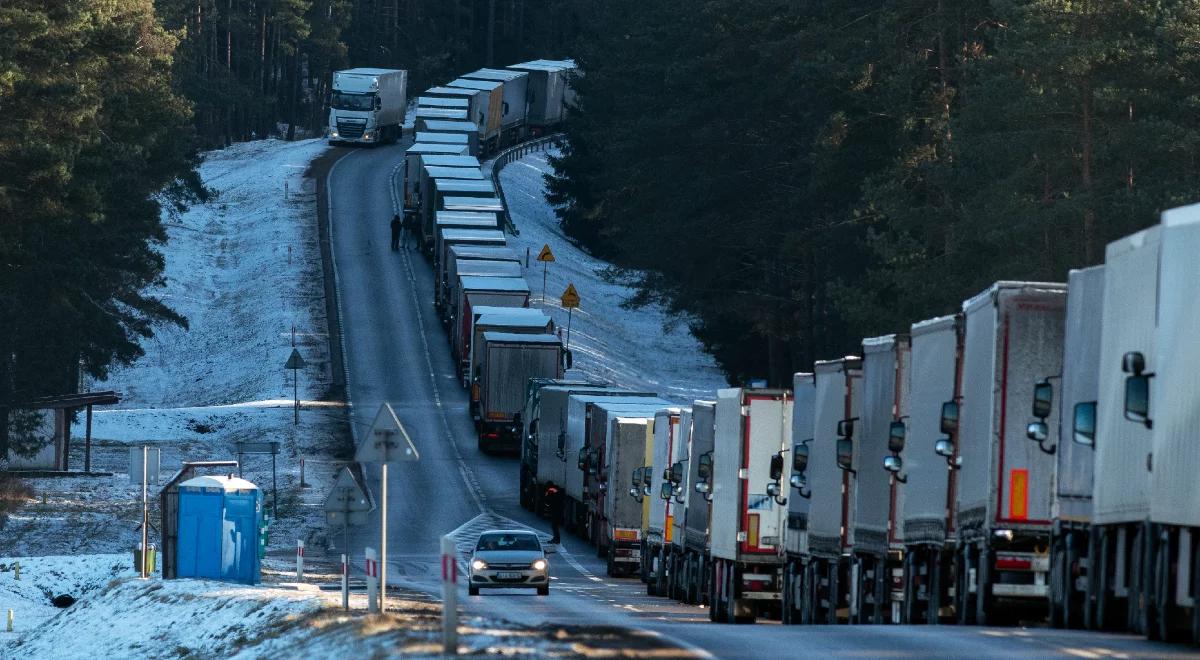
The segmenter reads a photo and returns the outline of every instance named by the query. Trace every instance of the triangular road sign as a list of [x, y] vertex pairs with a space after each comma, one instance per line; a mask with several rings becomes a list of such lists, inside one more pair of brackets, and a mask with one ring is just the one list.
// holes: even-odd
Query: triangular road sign
[[326, 512], [346, 512], [361, 511], [365, 512], [371, 510], [371, 503], [361, 486], [348, 467], [343, 467], [340, 471], [336, 481], [324, 504]]
[[289, 358], [285, 364], [286, 369], [296, 370], [304, 368], [306, 364], [302, 357], [294, 347]]
[[580, 303], [580, 297], [572, 283], [569, 283], [567, 288], [563, 293], [561, 297], [561, 303], [563, 308], [578, 308]]
[[383, 463], [401, 461], [415, 461], [419, 459], [419, 454], [411, 439], [388, 403], [383, 403], [368, 433], [364, 436], [355, 453], [355, 460], [360, 463]]
[[545, 244], [537, 256], [537, 261], [544, 262], [555, 262], [555, 257], [548, 244]]

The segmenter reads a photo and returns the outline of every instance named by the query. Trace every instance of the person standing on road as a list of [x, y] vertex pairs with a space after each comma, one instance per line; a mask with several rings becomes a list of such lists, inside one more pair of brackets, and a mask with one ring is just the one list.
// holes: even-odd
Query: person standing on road
[[391, 235], [391, 251], [398, 251], [400, 246], [400, 241], [402, 228], [402, 224], [399, 215], [394, 215], [390, 223]]
[[560, 543], [560, 531], [559, 527], [563, 511], [563, 494], [561, 489], [552, 481], [548, 481], [543, 496], [543, 500], [547, 515], [550, 519], [553, 537], [550, 542], [555, 544]]

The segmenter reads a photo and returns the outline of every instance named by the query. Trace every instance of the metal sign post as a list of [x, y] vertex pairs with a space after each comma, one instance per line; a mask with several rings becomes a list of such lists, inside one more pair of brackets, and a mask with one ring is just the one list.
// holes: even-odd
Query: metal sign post
[[298, 415], [299, 411], [298, 396], [298, 371], [306, 366], [305, 361], [299, 353], [297, 349], [293, 348], [289, 358], [283, 367], [293, 371], [294, 401], [294, 425], [298, 425]]
[[276, 520], [279, 518], [277, 493], [276, 456], [279, 452], [280, 444], [277, 440], [269, 442], [235, 442], [235, 452], [238, 456], [239, 478], [241, 474], [244, 454], [270, 454], [272, 462], [272, 495], [273, 501], [272, 514]]
[[567, 288], [563, 293], [561, 297], [561, 303], [562, 307], [568, 309], [568, 321], [565, 348], [569, 350], [569, 344], [571, 325], [572, 313], [574, 308], [578, 308], [580, 304], [580, 297], [572, 283], [569, 283]]
[[361, 525], [367, 522], [367, 513], [373, 509], [365, 492], [348, 467], [343, 467], [339, 473], [336, 481], [324, 505], [328, 525], [333, 526], [339, 525], [343, 528], [345, 553], [350, 553], [348, 530], [350, 525]]
[[381, 463], [381, 510], [380, 521], [381, 529], [379, 574], [381, 611], [386, 611], [387, 532], [388, 476], [388, 463], [395, 461], [419, 461], [419, 455], [411, 439], [395, 414], [389, 403], [382, 404], [370, 429], [356, 451], [355, 460], [360, 463]]
[[443, 597], [443, 639], [444, 655], [457, 655], [457, 578], [458, 574], [456, 545], [452, 536], [446, 535], [441, 538], [441, 554]]
[[149, 447], [144, 445], [142, 449], [142, 525], [140, 561], [140, 574], [143, 579], [148, 578], [148, 470]]
[[543, 287], [541, 299], [543, 304], [545, 304], [546, 297], [545, 293], [546, 289], [546, 281], [548, 270], [548, 264], [555, 261], [555, 257], [552, 252], [548, 244], [544, 244], [537, 258], [537, 260], [543, 263]]

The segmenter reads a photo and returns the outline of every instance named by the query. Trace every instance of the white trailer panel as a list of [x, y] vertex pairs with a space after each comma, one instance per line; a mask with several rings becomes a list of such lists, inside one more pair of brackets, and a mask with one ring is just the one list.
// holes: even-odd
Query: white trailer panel
[[529, 76], [527, 91], [528, 106], [527, 121], [531, 126], [546, 127], [560, 123], [565, 118], [565, 98], [570, 68], [565, 66], [555, 66], [530, 62], [513, 65], [507, 68], [528, 72]]
[[598, 400], [592, 395], [571, 396], [567, 406], [567, 415], [565, 433], [561, 437], [562, 441], [558, 453], [559, 464], [555, 481], [563, 485], [565, 496], [577, 502], [584, 502], [584, 473], [579, 467], [580, 451], [585, 448], [589, 416], [596, 406], [600, 406], [601, 414], [612, 412], [626, 413], [652, 411], [670, 403], [652, 396], [648, 397], [629, 395], [618, 397], [603, 397]]
[[471, 108], [474, 113], [471, 117], [478, 125], [481, 143], [497, 137], [502, 127], [503, 103], [503, 86], [500, 82], [473, 80], [461, 78], [447, 84], [452, 87], [476, 90], [483, 93], [475, 98], [483, 99]]
[[649, 503], [644, 500], [640, 502], [629, 494], [629, 489], [632, 485], [632, 475], [635, 470], [644, 466], [648, 441], [652, 434], [652, 418], [621, 415], [612, 420], [605, 447], [605, 463], [600, 467], [602, 480], [605, 484], [603, 514], [607, 521], [611, 541], [614, 530], [622, 530], [621, 540], [631, 542], [640, 541], [644, 532], [644, 509]]
[[[1200, 489], [1197, 484], [1200, 467], [1200, 381], [1196, 374], [1200, 364], [1200, 238], [1200, 204], [1170, 210], [1163, 214], [1158, 324], [1155, 350], [1158, 369], [1151, 383], [1150, 417], [1153, 421], [1153, 453], [1150, 460], [1153, 476], [1150, 493], [1152, 522], [1184, 526], [1200, 526]], [[1131, 472], [1140, 467], [1132, 463], [1126, 468]]]
[[[965, 540], [988, 536], [992, 527], [1049, 529], [1056, 461], [1025, 436], [1026, 424], [1032, 419], [1030, 409], [1034, 385], [1041, 380], [1061, 373], [1066, 287], [1059, 283], [999, 282], [963, 304], [966, 326], [965, 347], [963, 361], [963, 400], [960, 418], [959, 451], [962, 461], [957, 490], [958, 537]], [[1059, 422], [1056, 410], [1046, 421], [1052, 428]]]
[[510, 424], [523, 405], [526, 385], [530, 378], [560, 378], [562, 374], [562, 345], [557, 336], [548, 334], [528, 334], [492, 331], [484, 333], [482, 339], [485, 345], [481, 368], [479, 400], [480, 404], [479, 411], [481, 422], [489, 424]]
[[468, 79], [497, 81], [503, 83], [502, 108], [501, 119], [503, 128], [507, 130], [522, 125], [526, 119], [528, 72], [500, 69], [489, 69], [485, 68], [462, 76]]
[[1056, 446], [1057, 466], [1056, 489], [1053, 513], [1054, 519], [1087, 522], [1091, 519], [1092, 479], [1095, 454], [1092, 446], [1074, 441], [1072, 431], [1075, 406], [1082, 404], [1096, 405], [1098, 398], [1104, 290], [1104, 265], [1071, 271], [1068, 280], [1067, 306], [1064, 337], [1063, 371], [1058, 440]]
[[668, 542], [673, 522], [673, 513], [678, 507], [672, 497], [664, 501], [661, 496], [664, 472], [682, 456], [687, 432], [683, 427], [683, 409], [674, 407], [661, 409], [655, 413], [654, 424], [654, 438], [651, 468], [652, 481], [650, 500], [650, 516], [648, 524], [648, 539], [657, 542]]
[[483, 335], [487, 332], [501, 332], [521, 334], [554, 334], [554, 321], [539, 310], [528, 308], [499, 308], [483, 307], [488, 313], [481, 313], [479, 308], [472, 310], [472, 339], [466, 350], [467, 364], [466, 372], [474, 377], [480, 376], [484, 359], [483, 352], [484, 348]]
[[684, 543], [687, 548], [705, 552], [708, 546], [709, 523], [711, 516], [711, 504], [703, 493], [696, 491], [696, 485], [700, 483], [699, 471], [700, 457], [714, 451], [715, 415], [715, 401], [693, 401], [692, 409], [691, 454], [687, 467], [688, 481]]
[[[813, 439], [816, 392], [814, 375], [810, 373], [795, 373], [793, 379], [793, 393], [794, 399], [791, 436], [791, 452], [787, 455], [791, 460], [784, 461], [786, 466], [793, 466], [797, 448], [804, 444], [811, 445]], [[787, 528], [785, 534], [785, 548], [788, 554], [798, 556], [808, 554], [808, 518], [810, 510], [810, 499], [802, 496], [798, 489], [790, 486], [790, 475], [795, 474], [793, 469], [785, 469], [784, 474], [788, 481], [788, 511]], [[807, 493], [808, 484], [803, 485]]]
[[837, 464], [837, 429], [840, 421], [860, 416], [862, 383], [861, 358], [847, 357], [839, 360], [817, 362], [814, 366], [815, 393], [813, 439], [809, 446], [809, 457], [807, 473], [809, 488], [812, 493], [808, 523], [808, 540], [810, 553], [824, 557], [837, 557], [853, 543], [849, 536], [852, 528], [850, 519], [853, 485], [848, 476]]
[[885, 554], [890, 545], [899, 541], [899, 534], [892, 534], [891, 514], [899, 510], [898, 493], [893, 487], [893, 475], [883, 468], [883, 460], [889, 455], [888, 442], [891, 423], [906, 414], [909, 383], [909, 341], [907, 336], [888, 335], [863, 340], [863, 395], [860, 428], [855, 430], [854, 447], [854, 469], [858, 472], [850, 478], [855, 482], [853, 506], [853, 537], [856, 550], [877, 554]]
[[945, 458], [934, 453], [934, 443], [945, 435], [940, 431], [941, 405], [954, 399], [960, 319], [956, 316], [944, 316], [917, 323], [911, 327], [911, 389], [909, 398], [906, 446], [901, 455], [908, 481], [905, 495], [901, 503], [901, 524], [904, 541], [908, 544], [943, 544], [948, 536], [947, 521], [951, 514], [952, 500], [948, 499], [950, 469]]
[[686, 408], [682, 411], [680, 424], [682, 437], [673, 463], [683, 461], [682, 480], [679, 485], [682, 490], [682, 502], [674, 502], [672, 506], [670, 531], [667, 540], [672, 544], [683, 547], [686, 533], [686, 523], [688, 499], [690, 484], [688, 477], [688, 464], [692, 459], [692, 443], [693, 413], [690, 408]]

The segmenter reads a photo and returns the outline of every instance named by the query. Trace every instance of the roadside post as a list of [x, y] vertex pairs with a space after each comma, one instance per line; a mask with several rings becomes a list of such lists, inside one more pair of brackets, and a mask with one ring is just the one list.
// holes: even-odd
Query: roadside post
[[457, 597], [458, 587], [457, 582], [458, 572], [456, 543], [449, 535], [441, 537], [441, 554], [443, 597], [443, 614], [442, 618], [444, 655], [457, 655]]
[[304, 542], [301, 540], [297, 540], [296, 561], [296, 581], [303, 581], [304, 565]]
[[279, 452], [280, 442], [276, 441], [262, 442], [247, 442], [237, 441], [235, 445], [235, 452], [238, 457], [239, 478], [242, 475], [243, 457], [247, 454], [270, 454], [272, 467], [272, 514], [274, 518], [279, 519], [277, 491], [276, 457]]
[[555, 261], [555, 257], [552, 252], [549, 244], [545, 244], [537, 256], [537, 260], [543, 263], [543, 286], [541, 299], [544, 305], [546, 298], [546, 282], [548, 270], [548, 264]]
[[149, 447], [144, 445], [142, 449], [142, 515], [139, 571], [142, 579], [148, 578], [148, 472]]
[[341, 584], [342, 606], [344, 610], [349, 610], [349, 594], [348, 571], [347, 554], [343, 553], [341, 556]]
[[574, 308], [578, 308], [580, 304], [580, 297], [572, 283], [569, 283], [567, 288], [563, 293], [561, 297], [561, 303], [562, 307], [568, 309], [568, 321], [565, 348], [569, 350], [569, 344], [572, 314]]
[[378, 587], [378, 562], [376, 558], [376, 551], [371, 548], [365, 548], [365, 566], [367, 586], [368, 608], [368, 613], [375, 613], [379, 610]]
[[290, 356], [284, 366], [285, 369], [292, 370], [293, 374], [294, 398], [294, 425], [298, 425], [298, 415], [299, 411], [298, 396], [298, 371], [307, 365], [297, 349], [293, 348]]
[[380, 549], [379, 581], [380, 585], [380, 610], [386, 612], [387, 529], [388, 481], [388, 463], [398, 461], [419, 461], [419, 455], [411, 439], [388, 403], [382, 404], [370, 429], [356, 451], [355, 460], [360, 463], [377, 463], [381, 464]]

